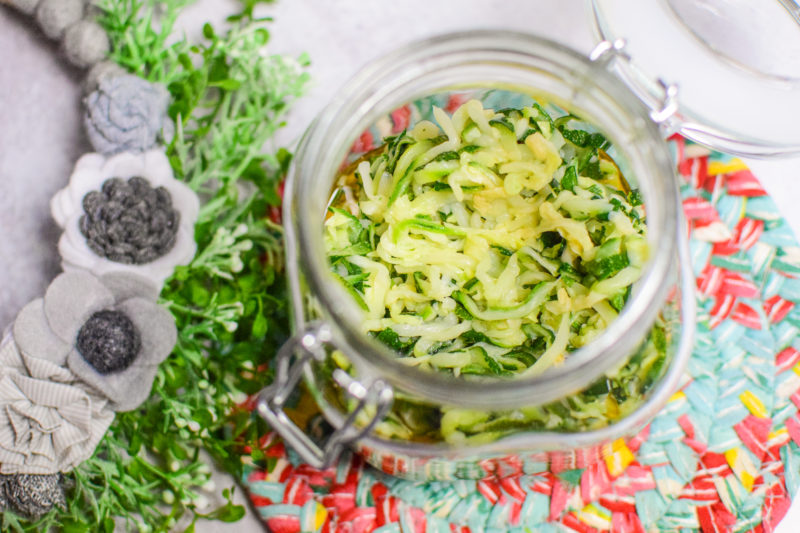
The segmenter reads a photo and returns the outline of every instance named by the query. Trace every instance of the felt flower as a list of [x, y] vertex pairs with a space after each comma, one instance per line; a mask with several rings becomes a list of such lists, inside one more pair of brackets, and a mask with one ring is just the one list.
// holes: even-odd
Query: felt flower
[[77, 378], [101, 396], [108, 399], [110, 408], [116, 411], [129, 411], [139, 406], [148, 396], [159, 364], [168, 356], [175, 344], [177, 334], [174, 319], [168, 311], [155, 303], [158, 291], [147, 279], [128, 273], [111, 273], [99, 278], [82, 271], [61, 273], [49, 286], [43, 299], [34, 300], [24, 308], [15, 321], [13, 335], [21, 353], [30, 358], [38, 358], [66, 368]]
[[83, 269], [98, 275], [117, 270], [128, 271], [147, 277], [159, 286], [172, 274], [175, 266], [190, 263], [196, 250], [193, 230], [199, 208], [198, 196], [187, 186], [174, 178], [167, 156], [161, 150], [152, 150], [141, 154], [123, 153], [107, 158], [95, 153], [85, 155], [78, 160], [67, 187], [58, 192], [51, 201], [51, 214], [64, 231], [58, 244], [64, 271]]
[[98, 88], [85, 99], [86, 114], [83, 119], [90, 142], [99, 153], [112, 154], [124, 151], [145, 151], [155, 146], [160, 136], [165, 139], [171, 139], [174, 127], [167, 114], [169, 99], [169, 93], [162, 87], [130, 74], [122, 75], [101, 79]]
[[40, 359], [20, 351], [10, 334], [0, 345], [0, 473], [48, 475], [69, 471], [90, 457], [114, 417], [106, 399], [83, 383], [68, 369], [50, 360]]

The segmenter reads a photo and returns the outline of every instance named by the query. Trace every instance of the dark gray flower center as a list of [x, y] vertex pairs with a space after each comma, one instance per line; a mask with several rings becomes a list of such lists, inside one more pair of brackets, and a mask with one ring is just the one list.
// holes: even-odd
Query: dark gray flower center
[[165, 255], [174, 247], [181, 214], [172, 207], [172, 198], [164, 187], [153, 188], [145, 178], [133, 177], [126, 181], [120, 178], [110, 178], [103, 183], [100, 191], [91, 191], [83, 197], [84, 214], [80, 218], [79, 227], [89, 246], [95, 253], [112, 261], [125, 264], [145, 264]]
[[139, 333], [130, 319], [124, 313], [114, 310], [103, 310], [94, 313], [84, 324], [78, 334], [76, 347], [85, 360], [100, 373], [104, 375], [126, 369], [133, 363], [141, 347], [141, 341]]

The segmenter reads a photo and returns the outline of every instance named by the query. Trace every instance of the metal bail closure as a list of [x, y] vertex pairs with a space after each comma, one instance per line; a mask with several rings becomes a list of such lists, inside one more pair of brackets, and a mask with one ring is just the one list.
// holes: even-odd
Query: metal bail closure
[[599, 42], [589, 54], [589, 59], [593, 62], [607, 62], [616, 57], [621, 57], [628, 58], [626, 51], [625, 53], [626, 41], [622, 38], [618, 38], [613, 41], [604, 40]]
[[[285, 414], [284, 406], [302, 377], [306, 365], [324, 362], [326, 355], [326, 345], [332, 342], [330, 330], [325, 324], [312, 323], [304, 330], [297, 333], [282, 346], [277, 355], [275, 377], [272, 383], [260, 392], [256, 408], [259, 414], [300, 456], [307, 463], [316, 468], [323, 469], [331, 465], [338, 457], [345, 447], [367, 434], [387, 413], [393, 401], [392, 387], [381, 380], [376, 380], [367, 387], [339, 368], [333, 372], [333, 379], [345, 392], [356, 400], [356, 404], [342, 425], [331, 434], [322, 446], [316, 443]], [[355, 422], [362, 412], [369, 418], [366, 424], [356, 426]]]
[[664, 91], [664, 96], [659, 109], [652, 109], [650, 113], [651, 119], [658, 124], [663, 124], [669, 120], [678, 110], [679, 105], [678, 100], [678, 87], [676, 83], [668, 84], [659, 78], [658, 83]]
[[630, 55], [626, 51], [626, 39], [618, 38], [612, 41], [604, 40], [599, 42], [589, 54], [589, 60], [610, 68], [617, 62], [627, 67], [621, 71], [615, 69], [615, 72], [634, 93], [650, 110], [650, 118], [664, 130], [668, 132], [673, 128], [670, 120], [679, 111], [678, 90], [678, 85], [673, 83], [669, 84], [659, 78], [655, 81], [663, 92], [663, 97], [651, 96], [650, 89], [634, 76], [626, 75], [626, 71], [633, 68]]

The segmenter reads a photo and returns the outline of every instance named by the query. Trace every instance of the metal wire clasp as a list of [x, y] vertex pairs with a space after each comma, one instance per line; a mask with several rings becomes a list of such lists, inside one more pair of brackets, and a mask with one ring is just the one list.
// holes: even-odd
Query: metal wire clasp
[[[346, 446], [366, 435], [387, 413], [393, 402], [393, 391], [390, 385], [381, 380], [376, 380], [366, 386], [339, 368], [331, 376], [345, 393], [354, 398], [356, 402], [346, 419], [328, 438], [322, 446], [316, 443], [285, 414], [284, 405], [298, 384], [307, 365], [324, 361], [326, 357], [326, 347], [332, 340], [330, 329], [324, 324], [309, 324], [309, 326], [296, 334], [283, 345], [277, 354], [275, 378], [272, 383], [260, 392], [256, 408], [258, 413], [300, 456], [304, 461], [316, 468], [323, 469], [331, 465]], [[366, 424], [355, 426], [356, 419], [364, 411], [369, 418]]]
[[657, 81], [665, 93], [659, 109], [651, 109], [650, 116], [652, 120], [658, 124], [662, 124], [668, 121], [671, 117], [677, 113], [679, 107], [678, 96], [678, 85], [673, 83], [668, 84], [660, 78]]
[[613, 62], [619, 62], [618, 67], [615, 71], [618, 75], [650, 110], [650, 118], [657, 124], [667, 127], [670, 119], [677, 113], [679, 108], [678, 93], [678, 86], [674, 83], [668, 83], [659, 77], [656, 81], [664, 96], [658, 97], [653, 94], [658, 88], [649, 89], [641, 82], [641, 76], [635, 75], [636, 70], [626, 49], [627, 43], [624, 39], [618, 38], [612, 41], [604, 40], [599, 42], [589, 54], [589, 60], [605, 65], [609, 65]]
[[589, 59], [593, 62], [605, 62], [617, 57], [629, 58], [625, 49], [627, 44], [626, 39], [618, 38], [613, 41], [604, 40], [599, 42], [589, 54]]

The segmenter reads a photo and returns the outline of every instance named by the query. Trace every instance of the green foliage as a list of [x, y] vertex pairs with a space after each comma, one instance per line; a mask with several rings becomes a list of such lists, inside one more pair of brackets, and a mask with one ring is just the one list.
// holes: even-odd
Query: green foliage
[[135, 74], [167, 86], [172, 96], [170, 115], [175, 120], [176, 136], [166, 149], [176, 175], [198, 191], [204, 202], [194, 234], [199, 248], [193, 263], [178, 268], [161, 293], [161, 303], [174, 314], [179, 332], [176, 350], [160, 367], [149, 400], [134, 412], [119, 413], [92, 458], [64, 477], [68, 500], [67, 509], [56, 509], [32, 524], [7, 511], [2, 518], [2, 530], [31, 531], [57, 529], [67, 531], [113, 531], [115, 521], [126, 530], [167, 531], [180, 524], [192, 531], [198, 519], [237, 521], [245, 510], [231, 502], [231, 490], [222, 491], [227, 504], [212, 510], [201, 509], [209, 487], [210, 470], [199, 450], [205, 449], [217, 463], [236, 476], [241, 472], [240, 452], [249, 446], [258, 459], [259, 439], [265, 430], [243, 404], [270, 380], [269, 362], [288, 333], [282, 264], [282, 228], [267, 216], [280, 206], [280, 185], [291, 157], [287, 150], [268, 150], [267, 142], [283, 124], [283, 115], [293, 100], [302, 94], [308, 78], [304, 61], [263, 53], [270, 34], [252, 14], [257, 0], [244, 0], [241, 12], [229, 19], [230, 28], [223, 33], [206, 24], [203, 43], [169, 42], [178, 13], [190, 0], [99, 0], [100, 21], [112, 41], [111, 58]]

